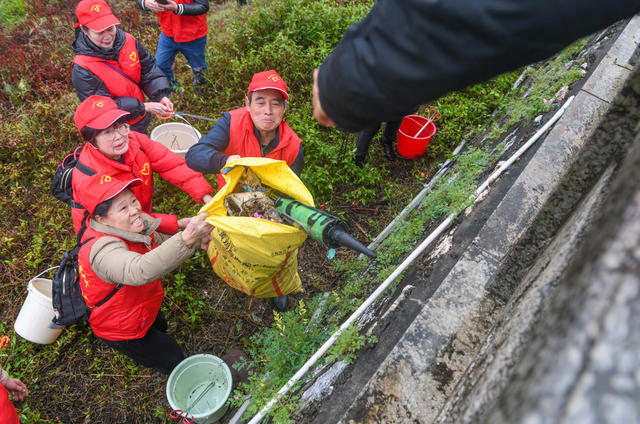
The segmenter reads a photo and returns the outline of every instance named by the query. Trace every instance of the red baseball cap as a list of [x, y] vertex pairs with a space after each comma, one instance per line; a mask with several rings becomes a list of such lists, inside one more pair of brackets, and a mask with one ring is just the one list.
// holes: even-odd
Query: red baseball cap
[[106, 2], [102, 0], [81, 0], [76, 7], [76, 15], [79, 21], [73, 26], [76, 27], [83, 25], [97, 32], [100, 32], [113, 25], [120, 24], [120, 22], [113, 14], [110, 8]]
[[112, 98], [105, 96], [92, 95], [83, 101], [77, 108], [74, 115], [74, 121], [79, 132], [86, 126], [95, 129], [100, 130], [110, 127], [117, 119], [130, 113], [120, 109]]
[[252, 92], [260, 90], [273, 89], [280, 91], [286, 100], [289, 101], [289, 96], [287, 92], [287, 85], [275, 70], [270, 70], [257, 73], [253, 75], [252, 79], [247, 92], [247, 97]]
[[97, 206], [101, 203], [116, 196], [128, 187], [138, 185], [142, 183], [142, 180], [138, 178], [132, 179], [121, 179], [104, 174], [95, 174], [90, 183], [90, 189], [84, 191], [80, 197], [81, 203], [91, 215], [93, 215]]

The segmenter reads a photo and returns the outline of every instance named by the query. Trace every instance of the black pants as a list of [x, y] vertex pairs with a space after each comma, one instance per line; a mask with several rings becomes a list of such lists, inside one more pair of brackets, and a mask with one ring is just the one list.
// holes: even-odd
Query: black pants
[[[364, 163], [372, 139], [379, 130], [382, 123], [377, 123], [358, 132], [356, 136], [356, 154], [355, 152], [356, 163]], [[391, 146], [397, 138], [397, 133], [401, 123], [401, 119], [396, 121], [392, 121], [385, 123], [380, 141], [384, 145]]]
[[167, 327], [167, 322], [160, 310], [157, 317], [145, 336], [139, 339], [115, 341], [103, 339], [99, 337], [105, 344], [131, 358], [135, 361], [144, 366], [152, 368], [164, 374], [170, 374], [173, 369], [185, 358], [183, 350], [175, 340], [166, 333]]

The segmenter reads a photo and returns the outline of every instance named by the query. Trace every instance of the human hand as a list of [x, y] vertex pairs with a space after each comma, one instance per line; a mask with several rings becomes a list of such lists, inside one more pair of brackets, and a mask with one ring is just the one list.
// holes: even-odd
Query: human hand
[[208, 204], [213, 198], [210, 194], [205, 194], [202, 198], [202, 200], [204, 204]]
[[314, 111], [314, 116], [317, 121], [321, 124], [325, 126], [331, 127], [336, 126], [332, 120], [324, 111], [321, 105], [319, 95], [318, 77], [319, 69], [315, 68], [313, 74], [313, 79], [312, 100], [312, 104]]
[[178, 11], [178, 4], [175, 2], [170, 0], [166, 0], [166, 4], [164, 5], [165, 11], [169, 11], [176, 12]]
[[171, 116], [172, 111], [169, 107], [164, 104], [160, 102], [144, 102], [145, 107], [145, 111], [162, 117], [167, 117]]
[[178, 7], [176, 3], [170, 0], [161, 1], [153, 0], [145, 0], [144, 4], [145, 8], [155, 13], [158, 13], [166, 11], [177, 11]]
[[208, 236], [202, 238], [200, 242], [200, 248], [205, 251], [208, 250], [209, 243], [211, 242], [212, 238], [209, 234]]
[[9, 378], [4, 384], [5, 387], [14, 399], [21, 401], [28, 396], [28, 390], [25, 384], [18, 379], [13, 378]]
[[179, 229], [185, 229], [191, 220], [191, 217], [188, 217], [177, 220], [177, 224]]
[[170, 99], [169, 98], [165, 96], [160, 100], [160, 104], [161, 103], [168, 108], [170, 112], [173, 112], [174, 108], [174, 106]]
[[144, 7], [149, 10], [155, 13], [158, 13], [164, 11], [164, 10], [161, 4], [155, 0], [145, 0], [144, 3]]
[[239, 155], [230, 155], [229, 157], [228, 155], [227, 162], [226, 160], [225, 165], [230, 162], [234, 160], [240, 159], [242, 157]]
[[181, 234], [184, 242], [187, 246], [192, 247], [198, 243], [200, 243], [203, 238], [209, 236], [209, 235], [213, 228], [213, 226], [205, 221], [208, 216], [208, 213], [201, 213], [198, 215], [191, 218], [190, 217], [190, 221], [183, 232]]

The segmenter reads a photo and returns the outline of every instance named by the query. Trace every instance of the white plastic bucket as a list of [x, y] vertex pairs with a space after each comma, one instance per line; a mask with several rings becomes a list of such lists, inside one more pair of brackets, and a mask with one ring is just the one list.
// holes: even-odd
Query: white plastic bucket
[[162, 124], [154, 128], [150, 134], [150, 138], [162, 144], [174, 152], [184, 157], [190, 146], [198, 142], [201, 136], [200, 132], [192, 126], [184, 123], [174, 122]]
[[231, 392], [232, 386], [232, 377], [229, 368], [223, 360], [213, 355], [205, 354], [197, 354], [187, 358], [177, 365], [171, 373], [167, 382], [166, 393], [169, 404], [174, 411], [180, 410], [189, 414], [185, 421], [192, 419], [199, 424], [210, 424], [220, 419], [227, 410], [226, 402]]
[[39, 278], [40, 274], [28, 282], [28, 294], [16, 319], [14, 326], [15, 332], [25, 339], [34, 343], [45, 344], [53, 343], [57, 338], [64, 327], [59, 326], [53, 323], [54, 312], [52, 304], [52, 280], [43, 278]]

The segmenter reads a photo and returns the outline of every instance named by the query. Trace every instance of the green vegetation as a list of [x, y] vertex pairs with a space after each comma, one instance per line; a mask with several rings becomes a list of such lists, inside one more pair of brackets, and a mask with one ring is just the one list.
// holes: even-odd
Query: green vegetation
[[[342, 275], [343, 286], [331, 292], [329, 297], [319, 294], [306, 303], [301, 301], [295, 310], [276, 315], [274, 326], [252, 336], [251, 352], [264, 371], [253, 375], [248, 384], [244, 384], [242, 391], [252, 397], [252, 402], [247, 411], [247, 416], [256, 414], [308, 359], [362, 303], [394, 270], [404, 255], [413, 250], [421, 235], [441, 218], [460, 211], [472, 203], [480, 175], [494, 157], [482, 150], [472, 149], [460, 156], [454, 177], [436, 183], [433, 191], [394, 231], [377, 249], [378, 257], [372, 266], [365, 260], [354, 258], [348, 261], [337, 260], [333, 265]], [[343, 358], [348, 364], [353, 358], [353, 352], [370, 342], [376, 342], [375, 337], [361, 335], [357, 326], [351, 326], [343, 332], [324, 359], [326, 364]], [[298, 406], [296, 394], [276, 405], [274, 413], [285, 417], [284, 409], [292, 412]], [[239, 407], [244, 398], [237, 393], [232, 402]]]
[[[0, 335], [10, 335], [11, 344], [0, 352], [0, 364], [29, 386], [31, 397], [18, 405], [22, 423], [115, 422], [172, 422], [164, 392], [165, 378], [108, 349], [95, 338], [86, 323], [65, 329], [54, 344], [41, 346], [24, 341], [11, 328], [26, 295], [26, 283], [39, 272], [59, 262], [60, 255], [74, 244], [69, 209], [48, 195], [51, 176], [62, 158], [82, 143], [71, 119], [78, 102], [69, 78], [75, 0], [30, 0], [28, 8], [19, 0], [1, 0], [0, 5], [0, 129], [0, 209], [4, 211], [0, 229], [0, 279], [2, 283]], [[249, 7], [238, 8], [233, 1], [213, 6], [209, 16], [210, 35], [207, 50], [210, 85], [198, 96], [189, 84], [192, 76], [185, 59], [179, 55], [176, 67], [184, 90], [172, 97], [177, 110], [217, 118], [221, 112], [241, 106], [252, 73], [274, 68], [286, 79], [292, 99], [285, 119], [304, 141], [306, 165], [302, 178], [318, 204], [358, 225], [362, 233], [372, 237], [402, 209], [462, 139], [471, 137], [488, 124], [492, 110], [503, 109], [516, 120], [529, 120], [549, 106], [540, 99], [551, 99], [557, 90], [582, 74], [575, 66], [563, 71], [563, 65], [581, 48], [577, 44], [551, 62], [529, 70], [529, 79], [539, 81], [539, 89], [532, 86], [524, 102], [510, 92], [518, 71], [443, 97], [425, 108], [435, 107], [443, 116], [425, 157], [412, 161], [384, 162], [380, 146], [372, 144], [370, 162], [361, 169], [352, 163], [354, 136], [319, 126], [311, 116], [311, 74], [342, 36], [345, 29], [366, 14], [374, 0], [290, 0], [256, 1]], [[512, 122], [498, 121], [488, 147], [474, 146], [460, 156], [452, 178], [439, 180], [429, 197], [384, 241], [374, 264], [342, 251], [330, 267], [322, 255], [327, 251], [308, 242], [301, 248], [300, 268], [306, 292], [293, 297], [298, 305], [284, 314], [271, 313], [268, 302], [248, 297], [224, 284], [213, 273], [204, 251], [197, 254], [164, 280], [167, 297], [162, 308], [170, 323], [169, 330], [184, 347], [187, 355], [206, 352], [221, 356], [237, 345], [251, 356], [252, 377], [233, 394], [233, 402], [239, 405], [247, 394], [254, 398], [248, 414], [258, 411], [380, 282], [384, 281], [425, 232], [445, 216], [467, 207], [481, 174], [491, 167], [497, 155], [490, 147]], [[154, 15], [141, 13], [130, 0], [110, 0], [110, 4], [126, 30], [131, 32], [153, 53], [159, 29]], [[158, 180], [154, 204], [159, 211], [189, 216], [199, 208], [179, 190]], [[355, 350], [376, 340], [350, 326], [324, 360], [353, 359]], [[273, 412], [276, 422], [286, 422], [299, 401], [296, 394], [285, 399]], [[204, 134], [210, 124], [195, 120], [194, 125]], [[374, 212], [357, 212], [357, 206]]]
[[10, 26], [15, 25], [21, 22], [25, 19], [26, 13], [26, 9], [25, 5], [24, 0], [3, 0], [0, 4], [0, 25], [6, 25]]
[[515, 98], [505, 107], [504, 115], [508, 118], [502, 122], [492, 125], [488, 132], [489, 137], [498, 137], [511, 125], [523, 122], [530, 122], [534, 117], [551, 109], [554, 105], [554, 98], [563, 87], [567, 87], [572, 83], [584, 77], [586, 71], [580, 67], [584, 59], [573, 61], [572, 59], [584, 46], [586, 39], [577, 41], [561, 52], [551, 60], [527, 68], [525, 75], [531, 83], [526, 86], [526, 91], [520, 96]]

